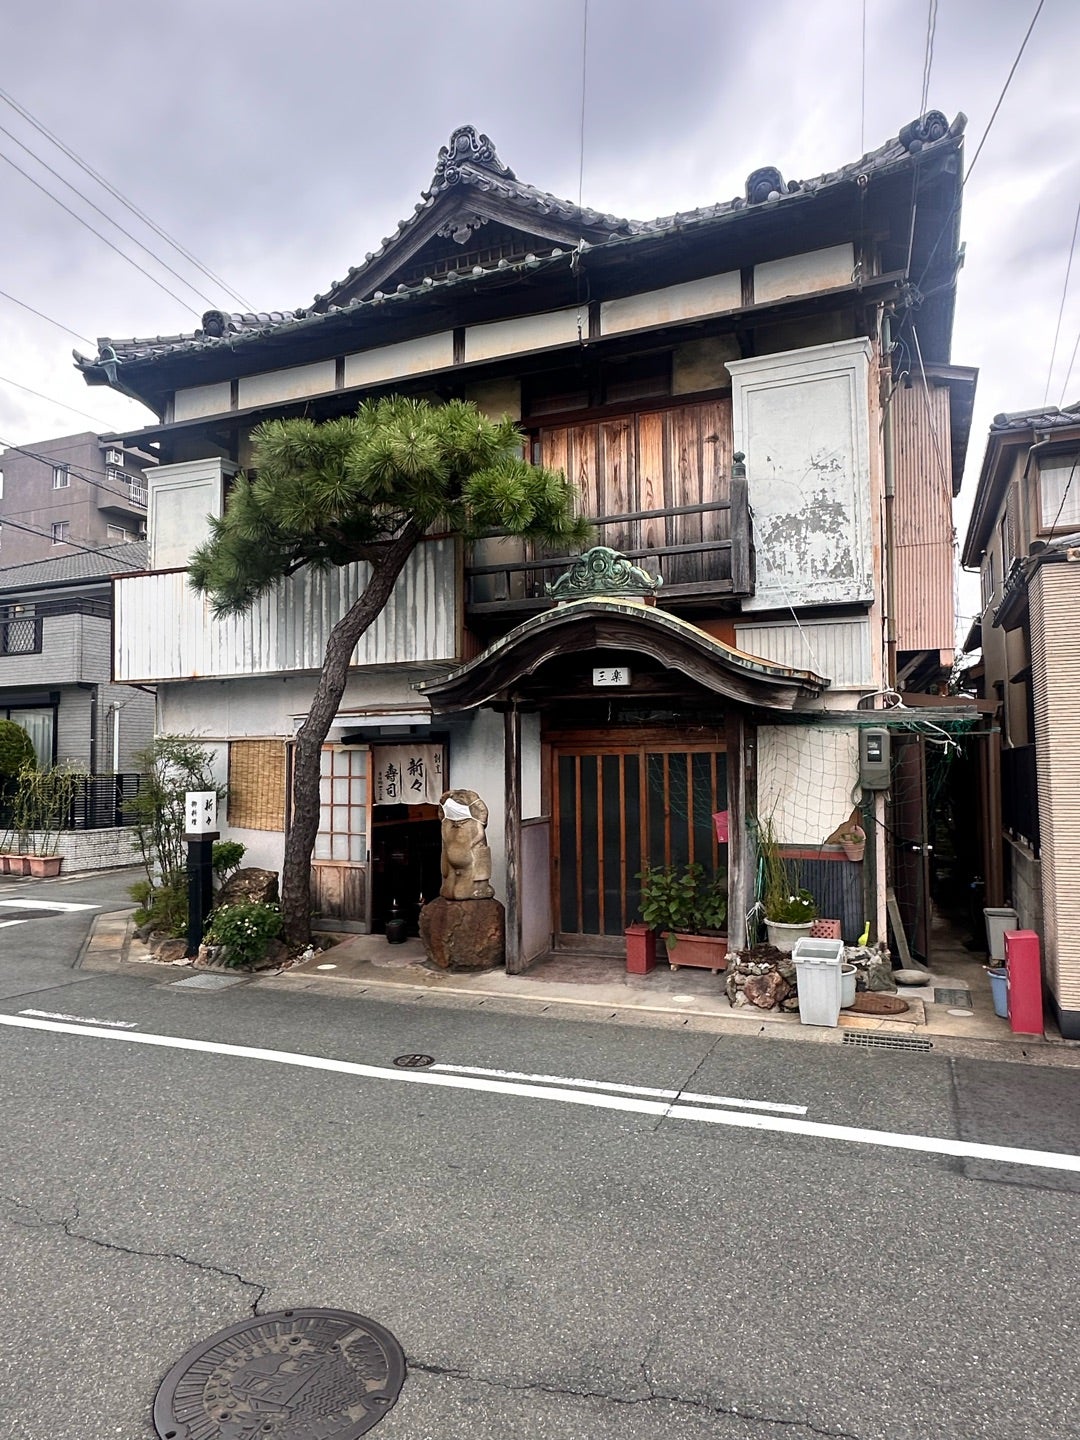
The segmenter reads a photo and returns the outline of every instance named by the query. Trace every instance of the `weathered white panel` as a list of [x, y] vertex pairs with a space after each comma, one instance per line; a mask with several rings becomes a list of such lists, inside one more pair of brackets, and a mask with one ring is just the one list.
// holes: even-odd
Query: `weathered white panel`
[[227, 412], [231, 407], [231, 382], [225, 381], [217, 383], [183, 389], [176, 392], [174, 398], [174, 421], [180, 421]]
[[808, 622], [796, 627], [795, 621], [736, 624], [736, 643], [739, 648], [759, 657], [797, 669], [809, 669], [831, 681], [831, 689], [850, 688], [869, 690], [874, 687], [870, 620], [865, 617], [851, 620]]
[[345, 384], [348, 388], [374, 384], [378, 382], [451, 367], [453, 363], [453, 331], [446, 331], [360, 353], [345, 356]]
[[732, 362], [734, 449], [745, 453], [757, 559], [756, 594], [743, 604], [744, 611], [870, 601], [874, 598], [870, 488], [869, 379], [870, 340], [860, 339]]
[[584, 309], [575, 306], [564, 310], [514, 318], [468, 327], [465, 333], [465, 358], [467, 362], [483, 360], [577, 341], [579, 337], [579, 322], [584, 323], [587, 334], [587, 318]]
[[845, 285], [851, 283], [854, 269], [854, 253], [851, 242], [759, 264], [754, 267], [754, 302], [759, 304]]
[[147, 471], [147, 523], [149, 547], [148, 564], [151, 571], [186, 566], [192, 553], [209, 535], [209, 516], [220, 516], [222, 510], [225, 478], [236, 468], [217, 457], [154, 467]]
[[[240, 616], [214, 619], [209, 600], [190, 589], [184, 572], [125, 577], [116, 583], [114, 670], [116, 680], [136, 681], [243, 676], [320, 669], [331, 627], [359, 597], [369, 572], [367, 565], [353, 565], [318, 574], [303, 569]], [[358, 644], [351, 663], [362, 666], [420, 664], [459, 658], [458, 589], [455, 541], [448, 539], [423, 544], [409, 560], [384, 610]]]
[[670, 324], [693, 317], [726, 312], [741, 308], [741, 272], [734, 271], [601, 303], [601, 334], [612, 334], [651, 326]]
[[827, 726], [790, 725], [758, 727], [758, 815], [770, 821], [777, 842], [792, 845], [820, 845], [849, 816], [853, 808], [852, 794], [858, 781], [858, 729]]
[[331, 391], [335, 389], [336, 363], [333, 359], [302, 366], [287, 368], [263, 374], [239, 378], [238, 404], [241, 408], [297, 398]]

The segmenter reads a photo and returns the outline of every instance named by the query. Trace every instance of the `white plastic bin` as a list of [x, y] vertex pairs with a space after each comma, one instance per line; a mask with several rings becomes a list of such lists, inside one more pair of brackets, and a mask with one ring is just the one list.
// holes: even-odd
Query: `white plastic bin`
[[841, 971], [844, 949], [842, 940], [802, 938], [796, 942], [792, 957], [796, 967], [800, 1022], [806, 1025], [834, 1027], [838, 1025], [841, 1006]]
[[1005, 932], [1018, 929], [1018, 912], [1012, 907], [984, 907], [984, 915], [989, 953], [993, 961], [1003, 963], [1005, 959]]

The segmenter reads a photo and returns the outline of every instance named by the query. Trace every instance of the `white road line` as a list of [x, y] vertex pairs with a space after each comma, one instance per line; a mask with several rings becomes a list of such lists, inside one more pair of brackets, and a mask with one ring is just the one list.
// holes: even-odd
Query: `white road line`
[[0, 900], [0, 906], [11, 908], [64, 912], [76, 912], [100, 909], [99, 905], [74, 902], [49, 902], [31, 899]]
[[696, 1102], [748, 1109], [770, 1111], [796, 1115], [805, 1115], [808, 1107], [776, 1102], [769, 1102], [648, 1087], [585, 1079], [447, 1064], [437, 1064], [427, 1068], [438, 1072], [491, 1077], [499, 1079], [568, 1086], [579, 1089], [591, 1089], [651, 1097], [671, 1101]]
[[61, 1012], [48, 1012], [35, 1009], [24, 1009], [18, 1013], [24, 1016], [29, 1016], [62, 1021], [71, 1021], [83, 1024], [121, 1029], [132, 1029], [137, 1028], [137, 1022], [130, 1022], [114, 1020], [106, 1020]]
[[27, 920], [10, 920], [6, 921], [0, 921], [0, 928], [8, 928], [27, 923]]
[[15, 1015], [0, 1015], [0, 1025], [245, 1059], [252, 1059], [385, 1081], [486, 1092], [530, 1099], [552, 1100], [589, 1107], [839, 1141], [893, 1149], [1080, 1173], [1080, 1156], [807, 1121], [792, 1117], [710, 1109], [641, 1098], [451, 1074], [391, 1069], [308, 1055], [178, 1037], [70, 1025]]

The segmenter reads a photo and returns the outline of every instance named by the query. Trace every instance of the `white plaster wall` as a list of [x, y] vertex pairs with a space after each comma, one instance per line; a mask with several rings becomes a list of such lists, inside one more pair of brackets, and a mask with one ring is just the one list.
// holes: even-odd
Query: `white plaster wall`
[[373, 350], [345, 356], [345, 384], [347, 388], [375, 384], [383, 380], [399, 378], [453, 366], [453, 331], [445, 331], [434, 335], [426, 336]]
[[758, 753], [757, 806], [760, 819], [771, 819], [774, 835], [779, 844], [820, 845], [850, 814], [858, 800], [858, 729], [836, 726], [788, 725], [759, 727], [757, 734]]
[[543, 813], [542, 809], [540, 719], [538, 714], [521, 715], [521, 819], [525, 820], [540, 817]]
[[468, 327], [465, 333], [465, 361], [470, 362], [576, 342], [579, 334], [579, 322], [583, 325], [586, 336], [588, 331], [587, 307], [576, 307], [542, 314], [520, 317]]
[[487, 835], [492, 854], [492, 882], [498, 899], [505, 904], [506, 896], [504, 743], [503, 716], [487, 709], [482, 709], [453, 720], [450, 729], [449, 758], [449, 787], [474, 789], [487, 804], [489, 812]]
[[302, 366], [285, 368], [277, 371], [240, 378], [238, 385], [238, 403], [241, 408], [279, 401], [285, 401], [335, 390], [336, 362], [332, 359]]
[[209, 516], [220, 516], [223, 507], [224, 477], [236, 468], [217, 457], [152, 468], [147, 473], [148, 498], [147, 519], [149, 548], [148, 569], [155, 570], [186, 567], [191, 554], [209, 535]]
[[854, 269], [854, 250], [851, 242], [762, 263], [754, 266], [754, 302], [759, 304], [845, 285], [851, 283]]
[[224, 381], [217, 383], [193, 387], [177, 391], [174, 397], [174, 421], [180, 421], [227, 412], [231, 407], [231, 381]]
[[601, 303], [601, 333], [606, 335], [658, 325], [664, 325], [699, 316], [727, 312], [740, 308], [742, 296], [740, 271], [731, 271], [697, 280]]
[[743, 602], [743, 612], [874, 600], [869, 414], [870, 340], [859, 339], [732, 362], [734, 450], [745, 452], [757, 558], [756, 594]]

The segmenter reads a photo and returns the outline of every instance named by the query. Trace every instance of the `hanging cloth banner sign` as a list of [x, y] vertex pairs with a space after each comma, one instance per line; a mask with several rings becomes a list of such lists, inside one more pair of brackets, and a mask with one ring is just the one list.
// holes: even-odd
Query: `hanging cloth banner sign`
[[377, 745], [373, 747], [374, 781], [373, 804], [438, 804], [444, 789], [444, 745], [418, 742], [393, 745]]

